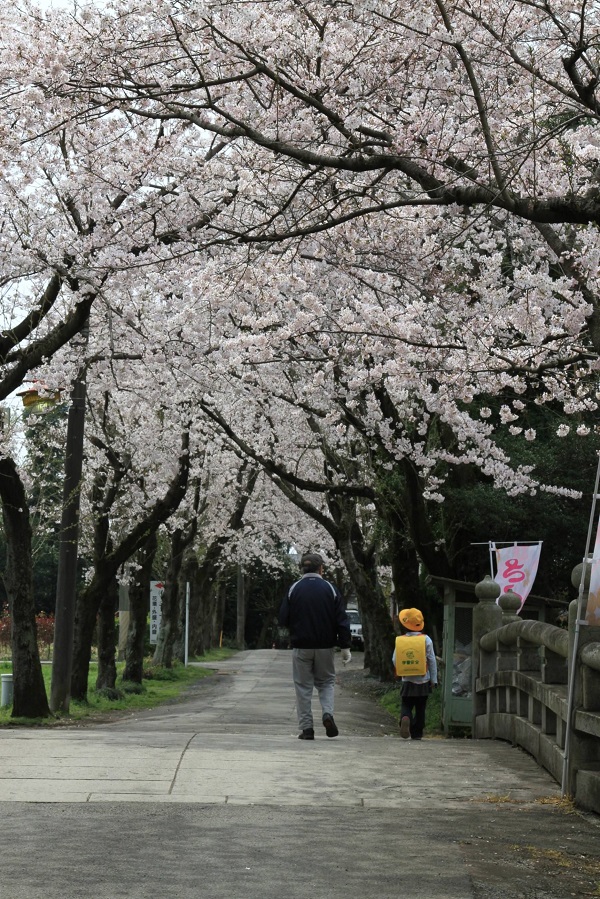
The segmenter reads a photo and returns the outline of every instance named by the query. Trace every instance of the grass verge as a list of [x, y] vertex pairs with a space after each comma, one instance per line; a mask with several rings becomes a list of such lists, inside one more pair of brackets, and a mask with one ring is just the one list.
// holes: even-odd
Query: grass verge
[[[211, 670], [192, 666], [186, 667], [176, 661], [171, 669], [150, 667], [149, 659], [141, 687], [122, 681], [123, 663], [117, 666], [118, 673], [115, 696], [111, 697], [104, 691], [96, 691], [97, 663], [91, 663], [88, 684], [88, 700], [85, 704], [71, 700], [69, 713], [58, 713], [48, 719], [35, 719], [11, 718], [11, 707], [0, 708], [0, 726], [35, 725], [49, 727], [74, 723], [88, 719], [100, 720], [111, 713], [150, 708], [178, 699], [194, 683], [211, 674]], [[214, 650], [192, 661], [206, 662], [224, 660], [235, 654], [234, 650], [225, 648]], [[42, 665], [48, 696], [50, 692], [51, 665]], [[7, 673], [13, 669], [10, 662], [1, 662], [0, 672]]]
[[[426, 706], [426, 713], [425, 734], [430, 735], [441, 735], [443, 731], [442, 727], [441, 706], [442, 694], [441, 687], [438, 686], [429, 697]], [[401, 697], [400, 692], [400, 682], [390, 685], [390, 689], [381, 697], [380, 702], [383, 707], [398, 720], [400, 716]]]

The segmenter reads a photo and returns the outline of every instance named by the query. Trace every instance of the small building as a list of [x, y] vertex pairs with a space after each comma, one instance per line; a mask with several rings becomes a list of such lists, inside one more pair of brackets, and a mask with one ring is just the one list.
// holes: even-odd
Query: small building
[[[473, 710], [472, 695], [472, 652], [473, 608], [478, 601], [475, 592], [475, 583], [433, 576], [429, 576], [427, 581], [442, 591], [444, 605], [441, 671], [442, 695], [442, 724], [445, 735], [450, 735], [454, 732], [471, 731]], [[529, 594], [520, 614], [520, 618], [547, 621], [563, 609], [567, 609], [568, 603]]]

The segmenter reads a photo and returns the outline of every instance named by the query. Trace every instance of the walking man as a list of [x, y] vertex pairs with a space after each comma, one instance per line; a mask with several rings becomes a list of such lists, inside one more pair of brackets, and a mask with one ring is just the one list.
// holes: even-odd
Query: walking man
[[314, 740], [314, 731], [312, 711], [312, 700], [313, 688], [317, 689], [322, 712], [322, 720], [327, 737], [336, 737], [339, 732], [333, 716], [335, 676], [334, 647], [340, 646], [342, 660], [346, 665], [351, 659], [350, 647], [351, 639], [350, 625], [341, 595], [335, 586], [323, 578], [323, 559], [319, 554], [310, 552], [303, 555], [300, 562], [301, 578], [292, 585], [283, 601], [279, 616], [279, 625], [289, 629], [292, 649], [292, 662], [298, 720], [300, 730], [299, 739]]

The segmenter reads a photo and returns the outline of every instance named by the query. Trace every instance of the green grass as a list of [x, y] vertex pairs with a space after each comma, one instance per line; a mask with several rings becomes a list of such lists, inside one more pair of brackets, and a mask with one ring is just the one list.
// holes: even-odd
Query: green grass
[[[440, 735], [444, 732], [442, 728], [441, 709], [442, 693], [441, 686], [438, 686], [429, 697], [426, 706], [426, 714], [425, 735]], [[400, 683], [391, 686], [389, 690], [381, 697], [380, 702], [383, 707], [392, 715], [398, 719], [400, 715], [401, 698], [400, 691]]]
[[[142, 692], [130, 692], [134, 687], [122, 681], [123, 663], [117, 666], [118, 675], [116, 687], [123, 695], [119, 698], [110, 698], [94, 689], [97, 676], [97, 663], [91, 662], [88, 683], [88, 702], [82, 703], [71, 700], [69, 713], [58, 713], [53, 717], [46, 719], [33, 719], [11, 718], [11, 707], [0, 708], [0, 727], [10, 725], [33, 725], [54, 726], [79, 721], [87, 718], [101, 716], [111, 712], [151, 708], [179, 698], [192, 684], [211, 674], [210, 670], [175, 663], [171, 669], [159, 668], [151, 668], [148, 660], [143, 681]], [[212, 650], [205, 655], [193, 660], [205, 662], [224, 660], [235, 654], [234, 650], [224, 648]], [[48, 696], [50, 692], [51, 665], [43, 665], [42, 668]], [[1, 662], [0, 672], [8, 672], [12, 670], [11, 662]]]

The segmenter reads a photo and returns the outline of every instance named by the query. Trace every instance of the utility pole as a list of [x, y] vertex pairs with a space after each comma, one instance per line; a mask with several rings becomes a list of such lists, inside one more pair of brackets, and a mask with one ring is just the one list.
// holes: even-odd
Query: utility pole
[[[86, 366], [85, 359], [72, 385], [71, 404], [68, 415], [65, 457], [63, 503], [60, 534], [55, 616], [55, 625], [50, 702], [51, 711], [69, 711], [73, 652], [74, 621], [77, 577], [80, 496], [83, 460], [83, 446], [85, 422], [86, 390]], [[83, 351], [87, 349], [89, 334], [89, 319], [81, 332]]]

